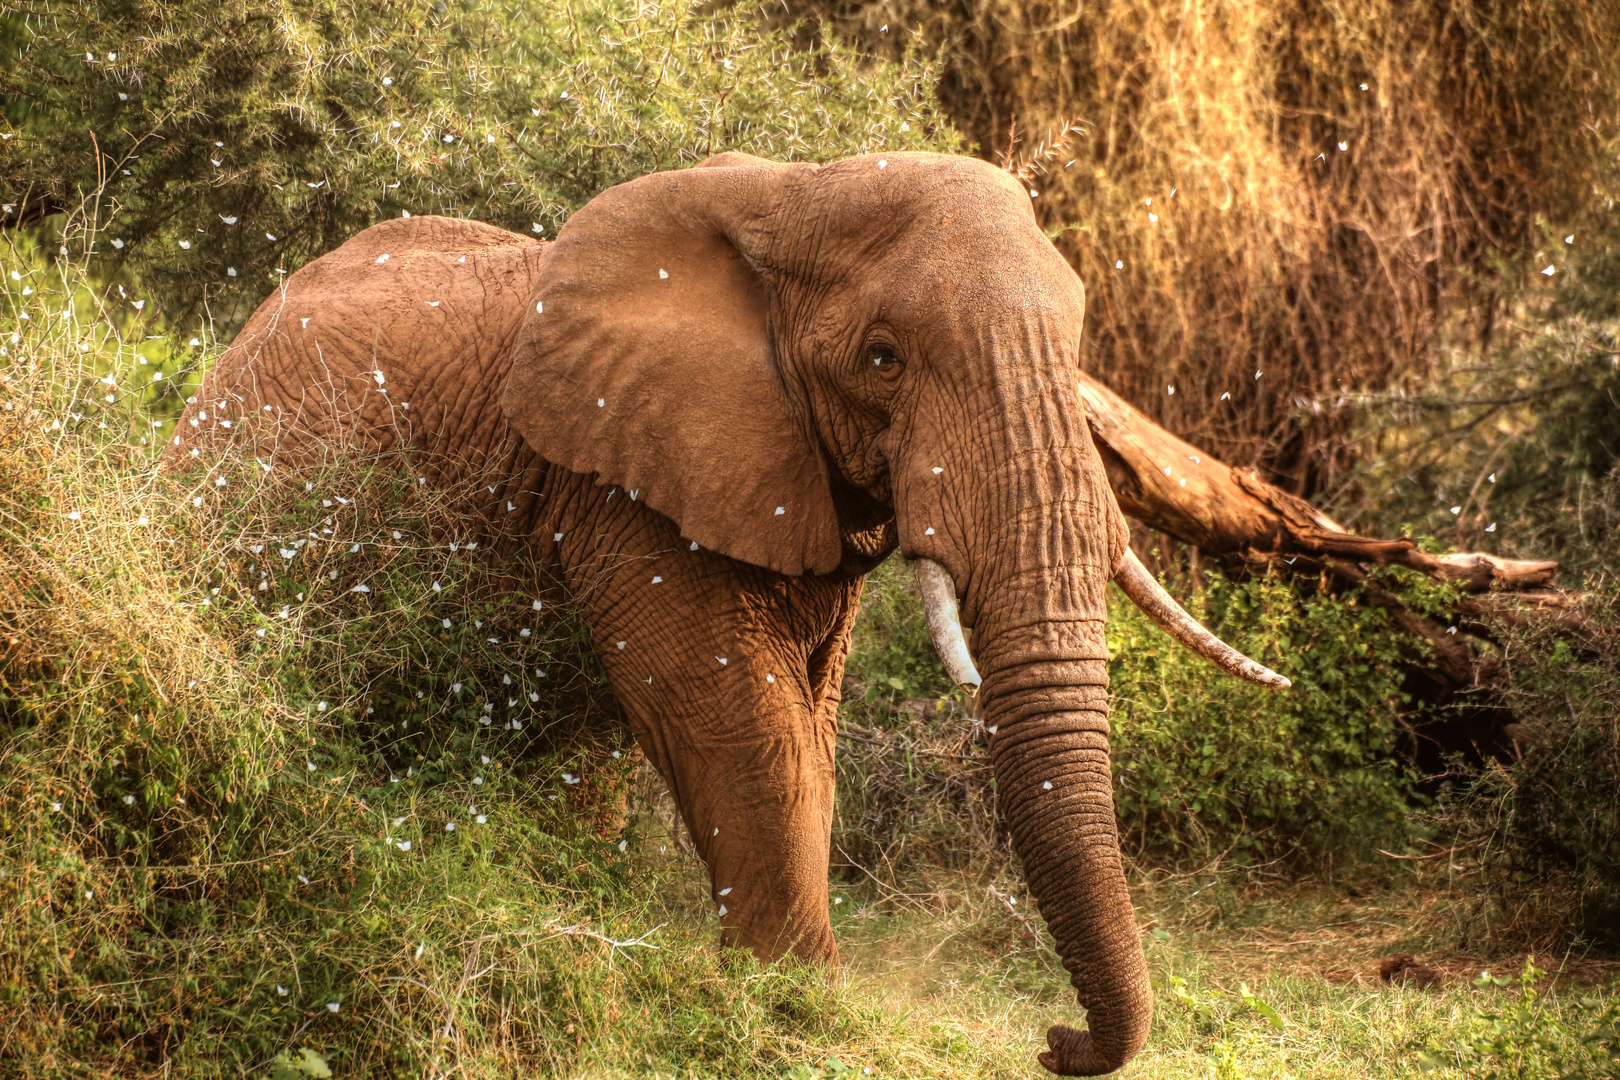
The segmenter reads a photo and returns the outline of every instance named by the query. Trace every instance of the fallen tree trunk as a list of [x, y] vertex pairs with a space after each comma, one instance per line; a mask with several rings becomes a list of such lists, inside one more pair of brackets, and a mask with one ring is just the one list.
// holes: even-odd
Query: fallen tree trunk
[[1304, 500], [1262, 481], [1254, 472], [1226, 465], [1161, 428], [1092, 377], [1081, 374], [1080, 390], [1092, 432], [1107, 469], [1110, 483], [1125, 514], [1215, 556], [1286, 558], [1290, 555], [1407, 566], [1476, 593], [1494, 590], [1525, 590], [1549, 587], [1558, 567], [1556, 560], [1511, 560], [1478, 552], [1434, 556], [1420, 551], [1411, 539], [1382, 539], [1355, 535]]
[[[1483, 672], [1474, 651], [1458, 638], [1458, 629], [1489, 637], [1500, 624], [1550, 619], [1578, 632], [1584, 627], [1574, 596], [1550, 589], [1559, 564], [1552, 560], [1514, 560], [1482, 553], [1427, 554], [1411, 540], [1357, 536], [1309, 503], [1260, 479], [1253, 471], [1231, 467], [1161, 428], [1095, 379], [1083, 374], [1079, 386], [1092, 433], [1118, 501], [1125, 514], [1230, 565], [1260, 571], [1274, 566], [1360, 592], [1363, 602], [1386, 611], [1394, 627], [1412, 640], [1426, 642], [1407, 656], [1408, 688], [1416, 698], [1436, 704], [1455, 704], [1461, 695], [1492, 682], [1491, 665]], [[1425, 747], [1412, 755], [1426, 766], [1439, 762], [1434, 750], [1504, 753], [1509, 747], [1501, 731], [1513, 716], [1499, 706], [1452, 711], [1420, 735]], [[1368, 577], [1369, 566], [1402, 565], [1460, 587], [1467, 594], [1446, 623], [1410, 610], [1399, 597]]]

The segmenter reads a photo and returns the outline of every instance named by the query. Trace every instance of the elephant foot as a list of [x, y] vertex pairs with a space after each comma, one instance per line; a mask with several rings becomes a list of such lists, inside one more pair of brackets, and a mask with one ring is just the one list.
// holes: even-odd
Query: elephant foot
[[1049, 1071], [1060, 1076], [1095, 1076], [1112, 1072], [1123, 1066], [1105, 1061], [1095, 1047], [1090, 1030], [1079, 1030], [1062, 1025], [1055, 1025], [1048, 1029], [1047, 1038], [1050, 1049], [1037, 1055], [1039, 1062]]

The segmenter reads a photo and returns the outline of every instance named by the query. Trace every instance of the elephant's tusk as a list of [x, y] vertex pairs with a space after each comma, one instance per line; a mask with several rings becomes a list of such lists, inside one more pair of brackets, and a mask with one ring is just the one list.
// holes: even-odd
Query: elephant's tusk
[[1194, 619], [1172, 598], [1146, 569], [1128, 546], [1115, 580], [1130, 599], [1155, 622], [1175, 639], [1226, 672], [1263, 686], [1279, 689], [1291, 687], [1290, 680], [1256, 662], [1224, 643]]
[[948, 571], [936, 562], [923, 558], [916, 561], [916, 575], [924, 606], [930, 634], [949, 676], [968, 693], [977, 694], [981, 681], [968, 649], [960, 619], [955, 585]]

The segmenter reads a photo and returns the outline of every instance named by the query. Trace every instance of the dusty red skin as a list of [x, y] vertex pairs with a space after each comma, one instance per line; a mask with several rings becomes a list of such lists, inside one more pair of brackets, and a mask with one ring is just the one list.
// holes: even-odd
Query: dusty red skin
[[181, 422], [176, 455], [215, 425], [221, 400], [291, 462], [301, 446], [350, 424], [383, 450], [408, 445], [438, 480], [472, 476], [495, 488], [485, 510], [520, 527], [585, 602], [596, 643], [638, 742], [670, 786], [710, 873], [727, 943], [835, 963], [827, 890], [838, 688], [863, 575], [894, 548], [939, 562], [954, 579], [974, 642], [1000, 800], [1034, 894], [1092, 1024], [1088, 1033], [1054, 1026], [1041, 1062], [1064, 1075], [1091, 1075], [1122, 1067], [1145, 1043], [1153, 1004], [1118, 853], [1109, 768], [1103, 589], [1121, 559], [1127, 535], [1087, 429], [1077, 389], [1083, 287], [1036, 227], [1025, 190], [1008, 176], [972, 159], [908, 153], [856, 158], [826, 166], [780, 165], [731, 153], [687, 171], [653, 175], [610, 189], [573, 217], [552, 246], [473, 223], [428, 217], [379, 224], [296, 273], [252, 318]]

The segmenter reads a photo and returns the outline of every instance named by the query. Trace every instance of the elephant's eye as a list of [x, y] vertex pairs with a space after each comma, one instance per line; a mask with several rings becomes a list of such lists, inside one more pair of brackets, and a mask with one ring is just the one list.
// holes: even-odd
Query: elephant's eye
[[868, 358], [873, 366], [886, 372], [897, 371], [900, 365], [899, 360], [892, 347], [882, 343], [874, 343], [868, 346]]

